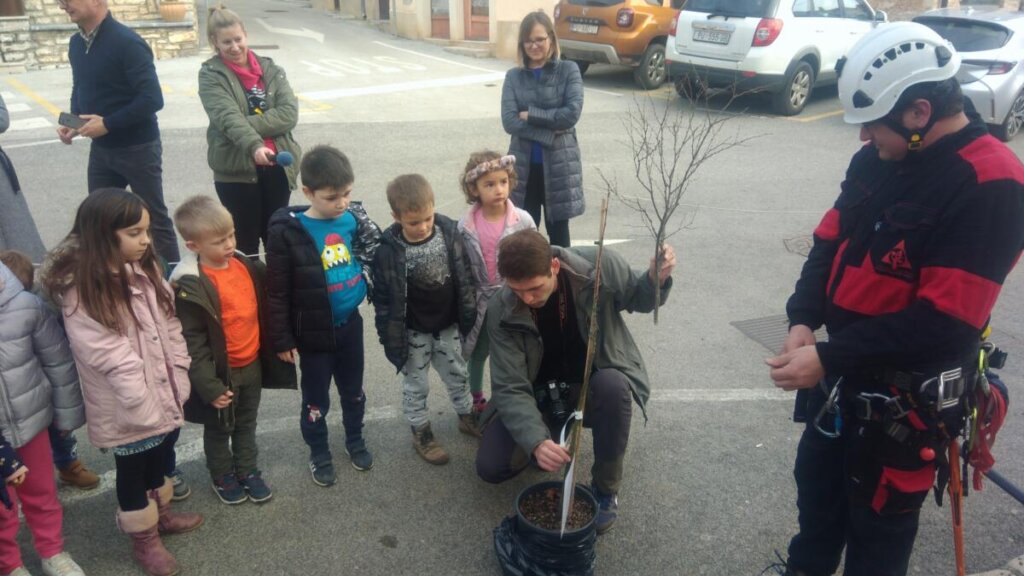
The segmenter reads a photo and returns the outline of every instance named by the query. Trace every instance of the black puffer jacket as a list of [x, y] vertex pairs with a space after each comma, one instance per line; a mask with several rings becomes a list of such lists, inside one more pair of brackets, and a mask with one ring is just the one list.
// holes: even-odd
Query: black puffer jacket
[[[274, 353], [297, 349], [301, 352], [330, 352], [334, 350], [334, 321], [321, 254], [313, 238], [296, 216], [309, 206], [285, 207], [274, 213], [268, 225], [267, 268], [268, 317]], [[380, 239], [380, 229], [368, 216], [360, 202], [352, 202], [348, 209], [357, 220], [357, 231], [350, 250], [362, 266], [364, 279], [368, 282], [367, 294], [373, 293], [370, 271]]]
[[[375, 321], [380, 342], [384, 346], [386, 357], [399, 371], [404, 366], [408, 357], [406, 314], [406, 302], [407, 286], [405, 245], [401, 239], [401, 225], [396, 223], [383, 232], [373, 265], [372, 300], [375, 310]], [[459, 236], [456, 222], [440, 214], [435, 214], [435, 225], [443, 234], [457, 297], [458, 322], [460, 334], [464, 337], [474, 328], [476, 316], [475, 292], [469, 261], [465, 252], [464, 243]]]

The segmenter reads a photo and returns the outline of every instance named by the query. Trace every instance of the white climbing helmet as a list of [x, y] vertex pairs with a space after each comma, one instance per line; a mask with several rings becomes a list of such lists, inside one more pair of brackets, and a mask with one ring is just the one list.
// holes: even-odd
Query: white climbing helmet
[[898, 99], [907, 88], [918, 83], [942, 81], [954, 77], [960, 66], [961, 58], [952, 45], [927, 26], [911, 22], [899, 22], [880, 25], [860, 39], [837, 64], [839, 99], [844, 110], [844, 122], [858, 124], [877, 120], [891, 112]]

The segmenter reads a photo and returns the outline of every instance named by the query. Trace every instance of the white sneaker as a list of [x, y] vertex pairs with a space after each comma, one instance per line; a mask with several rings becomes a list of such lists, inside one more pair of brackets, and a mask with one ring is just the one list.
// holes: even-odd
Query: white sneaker
[[42, 560], [42, 565], [43, 573], [47, 576], [85, 576], [84, 572], [80, 567], [70, 556], [67, 552], [62, 552], [54, 556]]
[[20, 566], [6, 576], [31, 576], [31, 574], [24, 566]]

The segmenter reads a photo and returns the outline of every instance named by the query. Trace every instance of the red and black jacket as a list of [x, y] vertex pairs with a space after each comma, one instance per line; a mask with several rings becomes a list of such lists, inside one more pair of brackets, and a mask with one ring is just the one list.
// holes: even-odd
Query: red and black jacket
[[835, 376], [856, 374], [879, 368], [932, 372], [961, 365], [977, 349], [980, 333], [985, 326], [1006, 277], [1024, 249], [1024, 166], [1011, 150], [987, 133], [983, 123], [975, 122], [898, 162], [881, 161], [874, 146], [866, 145], [852, 158], [840, 196], [815, 230], [813, 247], [786, 308], [791, 324], [827, 328], [829, 341], [816, 344], [825, 373]]

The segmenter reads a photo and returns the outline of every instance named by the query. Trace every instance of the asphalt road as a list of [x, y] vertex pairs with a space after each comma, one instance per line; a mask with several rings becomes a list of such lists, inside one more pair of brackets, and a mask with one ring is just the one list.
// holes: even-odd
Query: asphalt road
[[[804, 258], [788, 248], [807, 236], [833, 201], [849, 156], [859, 147], [856, 129], [842, 124], [833, 90], [821, 90], [802, 116], [788, 120], [770, 115], [768, 101], [749, 96], [733, 103], [723, 137], [746, 141], [706, 163], [685, 196], [688, 227], [672, 240], [680, 259], [675, 288], [657, 326], [645, 315], [628, 319], [647, 361], [655, 388], [647, 423], [635, 414], [617, 527], [598, 541], [598, 574], [755, 575], [772, 560], [796, 529], [795, 492], [791, 470], [800, 427], [790, 422], [791, 400], [771, 386], [763, 360], [769, 352], [730, 323], [781, 315]], [[439, 384], [431, 397], [436, 434], [453, 455], [449, 466], [434, 468], [417, 459], [399, 411], [400, 387], [367, 322], [367, 439], [377, 458], [373, 471], [361, 473], [345, 465], [338, 414], [330, 415], [340, 482], [327, 490], [312, 485], [298, 428], [298, 393], [265, 392], [260, 421], [261, 466], [277, 492], [269, 504], [228, 507], [219, 503], [210, 489], [201, 451], [201, 429], [190, 425], [183, 433], [178, 456], [195, 494], [180, 506], [206, 513], [206, 525], [196, 533], [166, 539], [188, 574], [497, 574], [490, 535], [521, 488], [548, 476], [532, 471], [500, 487], [483, 484], [474, 474], [475, 441], [458, 434], [454, 414]], [[504, 150], [508, 141], [497, 116], [501, 79], [510, 62], [463, 58], [429, 44], [384, 35], [360, 22], [338, 20], [291, 1], [251, 0], [241, 7], [254, 49], [283, 65], [302, 102], [297, 138], [305, 147], [328, 142], [350, 154], [357, 176], [354, 195], [382, 226], [391, 221], [383, 187], [399, 173], [421, 172], [434, 184], [438, 210], [456, 218], [466, 209], [456, 181], [470, 151], [486, 147]], [[7, 104], [18, 103], [13, 127], [0, 141], [13, 160], [44, 240], [51, 246], [66, 234], [85, 189], [86, 141], [67, 147], [55, 142], [55, 110], [67, 108], [71, 73], [66, 69], [21, 74], [0, 82]], [[574, 239], [595, 239], [602, 174], [618, 180], [622, 193], [636, 193], [623, 125], [628, 110], [638, 102], [686, 109], [667, 89], [648, 94], [635, 91], [629, 71], [595, 65], [585, 78], [585, 108], [578, 129], [589, 209], [571, 224]], [[158, 63], [167, 105], [160, 115], [163, 138], [166, 200], [173, 207], [192, 194], [214, 194], [205, 158], [205, 117], [194, 90], [200, 57]], [[101, 488], [87, 494], [62, 488], [67, 548], [91, 575], [134, 574], [127, 539], [114, 528], [113, 459], [88, 446], [84, 431], [79, 432], [84, 461], [105, 476]], [[969, 572], [989, 570], [1024, 552], [1024, 509], [992, 484], [967, 499], [965, 518]], [[1024, 283], [1018, 271], [1007, 282], [993, 318], [1012, 360], [1003, 374], [1015, 399], [1024, 398]], [[928, 501], [910, 574], [953, 574], [949, 511]], [[607, 237], [626, 241], [613, 246], [642, 267], [654, 248], [635, 214], [613, 202]], [[998, 471], [1024, 485], [1020, 400], [1014, 404], [996, 450]], [[1012, 144], [1019, 156], [1024, 150], [1024, 139]]]

